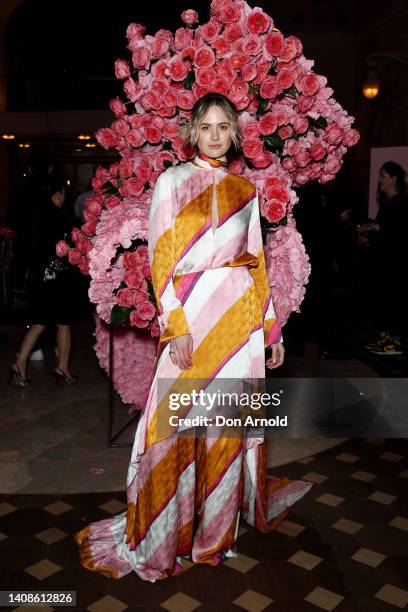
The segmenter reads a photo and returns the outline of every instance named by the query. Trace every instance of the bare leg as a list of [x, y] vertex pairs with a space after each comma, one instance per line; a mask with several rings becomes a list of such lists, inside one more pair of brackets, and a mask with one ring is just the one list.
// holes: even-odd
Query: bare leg
[[57, 369], [68, 376], [70, 376], [69, 367], [68, 365], [69, 361], [71, 345], [71, 329], [69, 325], [58, 325], [57, 337], [58, 355], [58, 362]]
[[24, 338], [17, 358], [15, 363], [16, 363], [22, 375], [25, 377], [27, 362], [30, 355], [38, 339], [43, 332], [46, 329], [46, 325], [35, 324], [30, 327]]

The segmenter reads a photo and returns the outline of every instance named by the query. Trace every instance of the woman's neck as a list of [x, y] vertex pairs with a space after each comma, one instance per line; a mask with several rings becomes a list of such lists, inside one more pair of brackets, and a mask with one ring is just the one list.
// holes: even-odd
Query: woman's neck
[[386, 190], [384, 190], [387, 200], [388, 200], [397, 195], [398, 195], [398, 191], [395, 186], [391, 186]]

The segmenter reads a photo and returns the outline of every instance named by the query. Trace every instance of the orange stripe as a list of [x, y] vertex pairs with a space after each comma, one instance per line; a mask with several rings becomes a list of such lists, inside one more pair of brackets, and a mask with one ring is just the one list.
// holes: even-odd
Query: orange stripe
[[79, 553], [80, 557], [80, 562], [83, 567], [91, 571], [103, 573], [109, 577], [117, 579], [119, 578], [118, 572], [106, 566], [101, 565], [95, 566], [92, 553], [90, 541], [89, 540], [90, 528], [89, 526], [74, 535], [75, 540], [80, 549]]

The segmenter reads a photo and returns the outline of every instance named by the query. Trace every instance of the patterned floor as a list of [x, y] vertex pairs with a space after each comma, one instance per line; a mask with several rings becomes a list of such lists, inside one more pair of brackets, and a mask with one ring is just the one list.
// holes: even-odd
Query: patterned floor
[[375, 440], [350, 440], [315, 457], [309, 457], [274, 470], [274, 474], [311, 480], [316, 484], [307, 496], [298, 503], [278, 531], [266, 536], [242, 524], [239, 539], [239, 556], [215, 568], [185, 564], [185, 570], [177, 577], [151, 584], [129, 575], [117, 581], [83, 570], [78, 563], [77, 549], [71, 535], [89, 522], [116, 513], [124, 508], [124, 495], [119, 493], [100, 493], [57, 496], [47, 495], [7, 495], [0, 499], [0, 590], [77, 590], [77, 610], [96, 612], [120, 612], [124, 610], [185, 612], [213, 610], [228, 611], [233, 610], [291, 612], [321, 610], [348, 612], [394, 611], [408, 607], [408, 443], [406, 439]]

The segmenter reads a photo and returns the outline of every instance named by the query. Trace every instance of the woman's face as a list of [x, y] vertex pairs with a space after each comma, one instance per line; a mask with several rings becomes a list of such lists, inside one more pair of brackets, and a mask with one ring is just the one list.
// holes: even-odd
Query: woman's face
[[213, 158], [219, 158], [225, 155], [229, 149], [232, 141], [230, 120], [220, 106], [212, 105], [197, 127], [198, 133], [198, 138], [197, 145], [198, 149], [206, 155]]
[[386, 192], [391, 187], [396, 187], [396, 178], [394, 175], [393, 177], [389, 175], [385, 169], [381, 169], [379, 173], [379, 182], [380, 190]]

